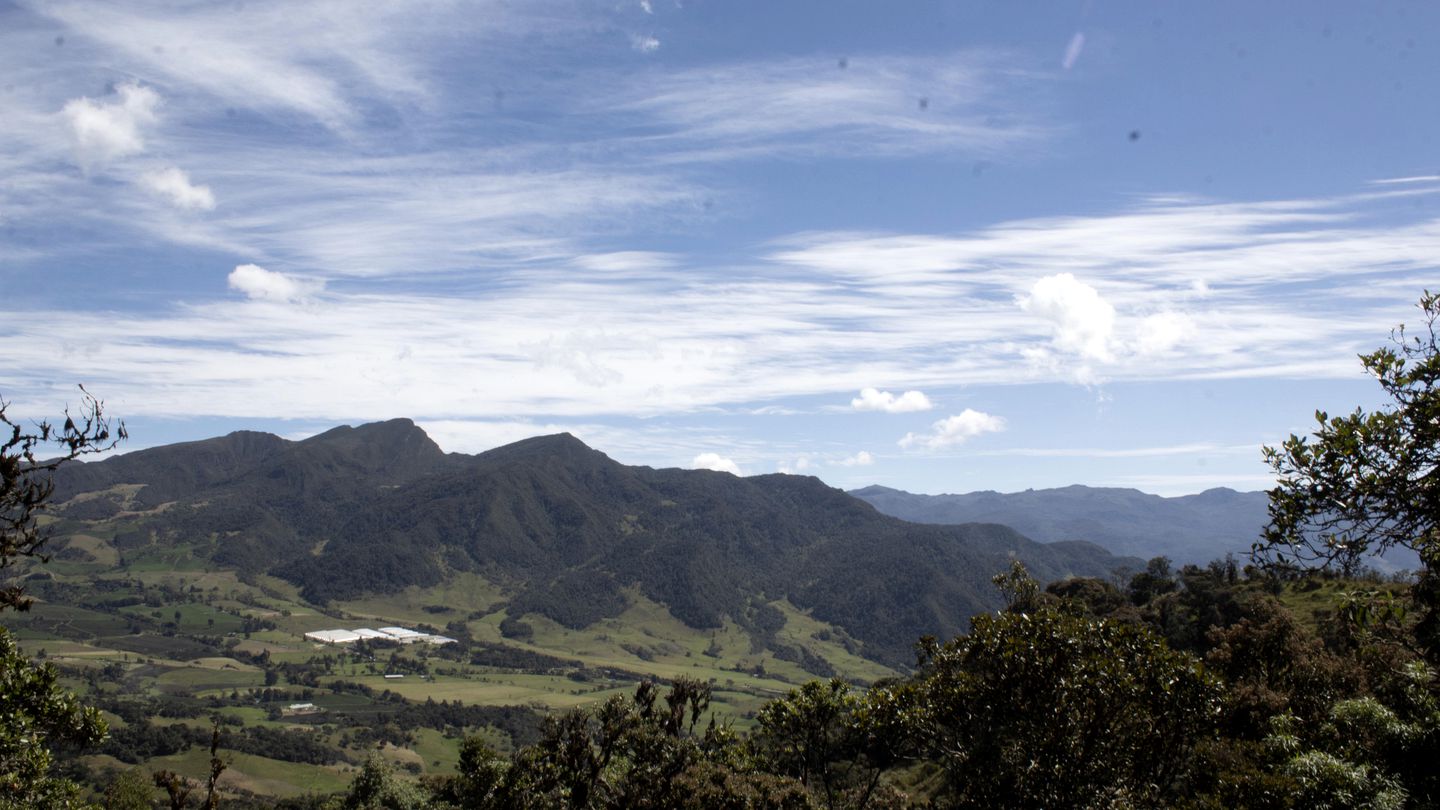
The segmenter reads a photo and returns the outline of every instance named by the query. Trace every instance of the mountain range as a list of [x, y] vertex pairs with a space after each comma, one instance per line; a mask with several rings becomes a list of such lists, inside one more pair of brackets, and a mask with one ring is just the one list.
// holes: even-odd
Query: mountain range
[[1040, 543], [1079, 540], [1094, 542], [1114, 553], [1144, 557], [1167, 556], [1177, 563], [1204, 564], [1231, 554], [1245, 558], [1268, 521], [1268, 494], [1262, 491], [1243, 492], [1217, 487], [1192, 496], [1164, 497], [1124, 488], [1097, 488], [1077, 486], [1010, 493], [985, 491], [962, 494], [920, 495], [876, 485], [849, 492], [886, 514], [919, 523], [945, 524], [992, 522], [1009, 526]]
[[998, 606], [991, 578], [1019, 558], [1043, 581], [1069, 576], [1102, 576], [1141, 564], [1088, 542], [1038, 543], [1000, 524], [924, 525], [900, 520], [814, 478], [779, 474], [742, 478], [721, 472], [624, 466], [567, 434], [532, 438], [476, 455], [446, 454], [414, 423], [403, 419], [329, 431], [299, 442], [253, 431], [122, 454], [99, 462], [68, 464], [56, 473], [57, 534], [105, 531], [122, 558], [157, 548], [182, 549], [212, 565], [281, 577], [298, 585], [305, 598], [316, 603], [441, 584], [462, 571], [478, 575], [500, 587], [512, 627], [528, 614], [541, 614], [574, 629], [620, 614], [636, 591], [659, 603], [690, 627], [702, 630], [734, 621], [762, 640], [779, 613], [769, 604], [781, 599], [848, 633], [863, 655], [892, 666], [907, 666], [915, 640], [926, 633], [944, 637], [967, 630], [970, 615]]

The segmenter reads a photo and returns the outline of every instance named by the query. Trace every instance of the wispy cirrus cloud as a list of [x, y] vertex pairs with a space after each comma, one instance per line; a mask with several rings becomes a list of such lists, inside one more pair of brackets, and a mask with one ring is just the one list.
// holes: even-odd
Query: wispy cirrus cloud
[[[146, 313], [109, 313], [102, 324], [88, 313], [51, 310], [0, 313], [10, 358], [0, 386], [15, 391], [58, 378], [90, 380], [140, 412], [254, 416], [281, 400], [296, 418], [381, 418], [403, 413], [424, 419], [562, 417], [569, 421], [606, 415], [644, 416], [858, 391], [877, 378], [925, 388], [1048, 381], [1064, 374], [1030, 364], [1027, 352], [1051, 346], [1052, 329], [1018, 308], [1013, 296], [1033, 286], [1038, 259], [1024, 247], [1018, 257], [993, 245], [984, 286], [857, 287], [833, 284], [830, 270], [792, 265], [710, 266], [669, 254], [675, 272], [641, 277], [576, 271], [576, 256], [492, 275], [482, 286], [455, 279], [429, 292], [336, 284], [297, 311], [284, 290], [252, 300], [201, 303]], [[1111, 239], [1114, 263], [1087, 276], [1115, 307], [1117, 346], [1138, 338], [1158, 312], [1184, 315], [1187, 340], [1152, 337], [1169, 352], [1118, 351], [1102, 372], [1113, 380], [1320, 376], [1348, 377], [1356, 373], [1355, 353], [1374, 346], [1376, 325], [1402, 321], [1424, 279], [1417, 271], [1410, 291], [1393, 268], [1424, 265], [1440, 252], [1440, 228], [1425, 220], [1363, 229], [1351, 222], [1322, 221], [1283, 234], [1255, 233], [1242, 223], [1197, 251], [1243, 252], [1258, 242], [1265, 251], [1296, 247], [1286, 279], [1307, 284], [1269, 285], [1227, 275], [1199, 294]], [[1342, 312], [1332, 290], [1360, 294], [1353, 281], [1369, 271], [1396, 281]], [[1370, 256], [1341, 270], [1314, 243], [1352, 244]], [[1107, 216], [1092, 217], [1096, 234], [1114, 230]], [[62, 333], [74, 351], [55, 352], [53, 335]], [[1208, 205], [1196, 203], [1189, 214], [1199, 220], [1212, 216]], [[505, 380], [505, 386], [456, 384], [456, 380]], [[1166, 254], [1152, 260], [1163, 268], [1187, 259]]]
[[[1035, 375], [1088, 382], [1152, 377], [1335, 375], [1354, 367], [1349, 358], [1362, 347], [1363, 322], [1393, 322], [1436, 268], [1432, 251], [1440, 247], [1440, 220], [1412, 216], [1380, 223], [1393, 198], [1366, 193], [1332, 198], [1243, 203], [1156, 196], [1113, 214], [1013, 221], [959, 235], [911, 234], [809, 233], [778, 240], [768, 258], [783, 266], [835, 276], [880, 301], [904, 302], [914, 319], [928, 320], [927, 302], [938, 302], [930, 324], [934, 334], [992, 352], [1007, 344]], [[1389, 315], [1355, 309], [1356, 300], [1387, 308]], [[1413, 191], [1432, 194], [1440, 190], [1433, 184]], [[1315, 342], [1293, 339], [1308, 334]]]
[[[105, 48], [107, 61], [137, 75], [150, 75], [172, 87], [190, 87], [231, 106], [302, 115], [335, 129], [356, 127], [369, 99], [402, 106], [427, 97], [429, 86], [419, 62], [405, 52], [420, 39], [429, 38], [432, 49], [445, 40], [442, 32], [473, 17], [427, 14], [423, 3], [397, 3], [361, 8], [346, 3], [322, 2], [299, 5], [261, 0], [240, 7], [202, 3], [137, 2], [122, 5], [86, 0], [29, 5], [31, 11], [56, 23], [75, 36]], [[513, 18], [496, 2], [488, 11], [497, 29]]]
[[836, 154], [899, 155], [938, 152], [970, 158], [1033, 146], [1053, 134], [1054, 125], [1038, 118], [1019, 97], [1038, 91], [1043, 77], [1018, 66], [1015, 60], [1000, 52], [974, 51], [924, 57], [879, 56], [845, 61], [843, 68], [827, 57], [746, 62], [675, 71], [598, 96], [591, 110], [630, 117], [661, 160], [682, 161], [768, 156], [799, 158]]
[[[72, 0], [19, 5], [10, 34], [0, 33], [0, 68], [26, 75], [26, 92], [17, 95], [0, 134], [27, 145], [6, 175], [35, 174], [53, 198], [0, 191], [11, 221], [50, 222], [58, 209], [81, 213], [76, 227], [118, 234], [126, 229], [180, 245], [229, 252], [237, 259], [295, 266], [317, 276], [381, 276], [484, 271], [488, 266], [597, 253], [586, 243], [713, 220], [727, 192], [722, 167], [738, 157], [808, 160], [843, 154], [984, 154], [1041, 142], [1051, 131], [1019, 98], [1046, 82], [1000, 51], [853, 58], [840, 70], [831, 59], [757, 58], [647, 72], [616, 64], [563, 76], [516, 69], [511, 42], [554, 55], [624, 48], [611, 39], [620, 11], [581, 10], [566, 2], [483, 3], [477, 8], [411, 1], [360, 10], [344, 2], [215, 4]], [[104, 183], [76, 190], [85, 204], [53, 197], [65, 181], [55, 162], [54, 112], [68, 104], [74, 146], [92, 163], [152, 153], [158, 160], [116, 171], [164, 206], [147, 207]], [[48, 32], [65, 33], [73, 44], [43, 69], [20, 56]], [[97, 72], [126, 76], [115, 102], [93, 95], [89, 77]], [[202, 222], [177, 219], [174, 211], [212, 211], [219, 199], [225, 213]], [[473, 76], [453, 76], [453, 58], [461, 55], [487, 88], [478, 94]], [[164, 121], [155, 120], [163, 96]]]
[[[1238, 203], [1183, 197], [1150, 196], [1125, 209], [1101, 215], [1038, 218], [1009, 221], [961, 235], [914, 234], [810, 233], [779, 240], [770, 258], [786, 264], [820, 268], [868, 284], [948, 282], [973, 288], [1001, 285], [1008, 290], [1019, 275], [1027, 276], [1026, 288], [1042, 277], [1068, 272], [1076, 278], [1163, 284], [1178, 291], [1195, 290], [1198, 285], [1262, 285], [1321, 272], [1330, 277], [1362, 267], [1399, 262], [1417, 269], [1424, 266], [1423, 251], [1400, 241], [1421, 234], [1433, 238], [1434, 223], [1416, 222], [1377, 228], [1362, 225], [1364, 209], [1376, 201], [1363, 194], [1336, 198]], [[1108, 300], [1123, 295], [1127, 288], [1097, 288]]]
[[1045, 458], [1094, 458], [1101, 459], [1124, 458], [1175, 457], [1193, 456], [1199, 454], [1240, 454], [1253, 456], [1257, 453], [1256, 444], [1222, 445], [1211, 442], [1197, 442], [1184, 444], [1149, 447], [1102, 448], [1096, 447], [1057, 447], [1051, 448], [1017, 447], [995, 450], [980, 450], [973, 453], [978, 456], [1015, 456]]

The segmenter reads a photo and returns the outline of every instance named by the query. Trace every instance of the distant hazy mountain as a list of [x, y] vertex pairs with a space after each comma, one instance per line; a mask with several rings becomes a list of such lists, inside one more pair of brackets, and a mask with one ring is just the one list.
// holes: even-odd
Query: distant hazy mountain
[[474, 456], [444, 453], [410, 420], [396, 420], [354, 428], [342, 427], [297, 443], [254, 432], [158, 448], [62, 468], [57, 479], [59, 530], [109, 537], [122, 556], [158, 547], [182, 547], [213, 564], [290, 579], [314, 602], [441, 583], [458, 571], [473, 571], [506, 588], [511, 618], [537, 612], [574, 628], [624, 611], [627, 588], [636, 588], [694, 628], [716, 627], [726, 617], [746, 625], [764, 621], [764, 603], [781, 597], [848, 632], [870, 657], [892, 664], [910, 664], [912, 645], [921, 634], [950, 635], [967, 629], [969, 616], [997, 605], [990, 578], [1018, 556], [1043, 580], [1072, 575], [1102, 575], [1140, 561], [1120, 559], [1087, 542], [1039, 544], [1002, 525], [927, 526], [900, 521], [811, 477], [772, 475], [741, 478], [718, 472], [623, 466], [567, 434], [534, 438]]
[[1199, 494], [1168, 498], [1123, 488], [1095, 488], [1079, 486], [1008, 493], [985, 491], [965, 494], [919, 495], [875, 485], [849, 493], [874, 505], [881, 512], [910, 521], [935, 524], [990, 522], [1007, 525], [1040, 542], [1084, 540], [1095, 543], [1114, 553], [1142, 557], [1166, 556], [1179, 563], [1204, 563], [1232, 553], [1244, 558], [1267, 522], [1267, 495], [1263, 492], [1239, 492], [1224, 488], [1211, 489]]

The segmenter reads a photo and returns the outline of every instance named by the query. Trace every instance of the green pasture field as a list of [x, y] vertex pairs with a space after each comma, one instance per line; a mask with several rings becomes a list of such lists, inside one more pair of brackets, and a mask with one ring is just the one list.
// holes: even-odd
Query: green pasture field
[[169, 636], [149, 634], [105, 637], [101, 641], [107, 646], [143, 656], [181, 662], [212, 655], [211, 648], [183, 636]]
[[[353, 778], [356, 768], [348, 765], [325, 766], [294, 763], [220, 749], [220, 757], [228, 766], [218, 782], [222, 791], [241, 789], [262, 795], [284, 798], [311, 793], [328, 794], [346, 789]], [[169, 769], [193, 778], [201, 778], [209, 772], [209, 749], [196, 747], [179, 754], [155, 758], [145, 765], [147, 769]]]
[[343, 693], [318, 692], [310, 701], [327, 712], [358, 717], [373, 718], [398, 711], [400, 706], [379, 702], [363, 695]]
[[264, 675], [256, 670], [242, 671], [190, 666], [171, 670], [155, 679], [156, 684], [162, 688], [173, 687], [182, 687], [189, 692], [198, 696], [205, 696], [208, 692], [219, 691], [229, 692], [234, 689], [246, 689], [263, 686]]
[[124, 634], [129, 631], [129, 623], [120, 617], [80, 607], [58, 604], [37, 602], [26, 613], [6, 615], [4, 624], [22, 638], [43, 638], [48, 637], [81, 640]]
[[560, 676], [529, 675], [517, 674], [491, 675], [484, 679], [441, 676], [430, 682], [412, 675], [400, 680], [386, 680], [381, 676], [365, 676], [356, 680], [378, 691], [388, 690], [409, 700], [422, 702], [427, 699], [453, 701], [478, 705], [524, 705], [561, 709], [602, 701], [613, 694], [628, 694], [633, 691], [633, 684], [594, 690]]
[[22, 634], [17, 634], [20, 638], [20, 646], [27, 656], [35, 657], [42, 652], [48, 659], [54, 661], [89, 662], [107, 663], [111, 661], [124, 661], [126, 653], [112, 649], [87, 643], [54, 638], [53, 636], [42, 636], [27, 638]]
[[[294, 728], [302, 726], [286, 719], [278, 720], [270, 720], [268, 709], [260, 706], [228, 706], [216, 711], [221, 715], [239, 718], [245, 726], [259, 726], [275, 728]], [[199, 719], [205, 723], [205, 727], [209, 728], [209, 721], [203, 718]]]
[[416, 741], [412, 750], [418, 755], [426, 774], [455, 774], [459, 756], [461, 739], [457, 737], [448, 737], [443, 733], [434, 729], [420, 729], [415, 732]]
[[185, 603], [177, 605], [160, 608], [143, 605], [131, 605], [119, 608], [118, 613], [139, 617], [147, 617], [156, 621], [175, 623], [177, 632], [198, 635], [225, 635], [240, 632], [243, 628], [243, 620], [239, 617], [202, 603]]

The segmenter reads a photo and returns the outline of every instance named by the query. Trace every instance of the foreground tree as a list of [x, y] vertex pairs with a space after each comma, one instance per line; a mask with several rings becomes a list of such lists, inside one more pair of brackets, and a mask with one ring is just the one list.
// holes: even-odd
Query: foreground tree
[[901, 681], [884, 682], [861, 694], [843, 680], [836, 678], [826, 681], [812, 681], [765, 705], [756, 717], [757, 726], [748, 741], [754, 765], [767, 772], [796, 779], [810, 791], [815, 803], [827, 810], [862, 810], [876, 806], [892, 806], [904, 798], [880, 782], [886, 771], [913, 760], [918, 750], [908, 711], [913, 708], [913, 690]]
[[[58, 673], [52, 664], [34, 664], [21, 653], [12, 635], [0, 627], [0, 808], [74, 807], [79, 788], [70, 781], [50, 775], [52, 745], [59, 742], [82, 747], [99, 742], [108, 731], [97, 710], [81, 706], [75, 696], [58, 685]], [[45, 538], [36, 520], [54, 490], [49, 474], [64, 461], [109, 448], [126, 435], [122, 424], [113, 434], [101, 403], [84, 390], [84, 405], [78, 414], [67, 413], [63, 424], [58, 428], [43, 420], [28, 427], [8, 415], [8, 403], [0, 400], [0, 471], [0, 575], [26, 558], [43, 558], [42, 548]], [[11, 584], [0, 590], [0, 609], [27, 610], [31, 602], [19, 585]]]
[[[122, 422], [112, 432], [111, 423], [104, 415], [103, 404], [82, 387], [83, 401], [78, 413], [67, 412], [59, 428], [44, 420], [28, 426], [8, 414], [8, 403], [0, 398], [0, 577], [23, 560], [39, 557], [43, 560], [42, 547], [46, 539], [35, 518], [46, 508], [53, 491], [51, 473], [63, 463], [85, 455], [111, 449], [128, 435]], [[25, 610], [30, 603], [20, 586], [12, 584], [0, 590], [0, 612], [7, 608]]]
[[53, 664], [35, 665], [24, 656], [9, 633], [0, 628], [0, 808], [41, 808], [74, 806], [79, 788], [70, 781], [50, 774], [53, 757], [50, 748], [54, 742], [63, 742], [78, 746], [94, 745], [104, 738], [107, 728], [97, 709], [81, 706], [75, 696], [57, 684], [59, 675]]
[[1035, 808], [1164, 805], [1182, 788], [1195, 742], [1212, 733], [1220, 708], [1220, 688], [1192, 655], [1171, 651], [1160, 637], [1141, 626], [1087, 617], [1048, 605], [1029, 611], [976, 616], [970, 633], [946, 644], [924, 643], [917, 686], [919, 721], [915, 731], [929, 758], [939, 762], [947, 774], [947, 806]]
[[727, 727], [711, 724], [701, 732], [696, 723], [708, 712], [712, 691], [706, 683], [683, 677], [675, 679], [663, 697], [655, 683], [642, 682], [630, 700], [616, 696], [593, 708], [579, 708], [545, 720], [540, 740], [505, 759], [475, 738], [463, 743], [457, 775], [432, 781], [430, 788], [437, 805], [473, 810], [491, 810], [611, 808], [667, 810], [806, 810], [810, 806], [805, 788], [791, 779], [756, 772], [741, 761], [739, 743]]
[[424, 791], [414, 783], [399, 776], [393, 767], [377, 753], [368, 757], [346, 794], [327, 805], [326, 810], [429, 810], [434, 806]]
[[1422, 572], [1410, 594], [1418, 613], [1414, 639], [1431, 664], [1440, 666], [1440, 334], [1440, 296], [1426, 291], [1419, 300], [1423, 326], [1408, 333], [1404, 324], [1392, 331], [1392, 344], [1359, 358], [1394, 402], [1380, 410], [1330, 417], [1322, 411], [1315, 414], [1319, 425], [1313, 437], [1290, 436], [1279, 448], [1264, 447], [1265, 458], [1279, 479], [1270, 493], [1270, 524], [1252, 552], [1258, 563], [1274, 568], [1338, 568], [1347, 575], [1356, 569], [1365, 555], [1400, 547], [1419, 553]]
[[1418, 302], [1424, 319], [1421, 328], [1408, 333], [1404, 324], [1392, 332], [1392, 345], [1359, 357], [1368, 373], [1373, 374], [1393, 403], [1379, 410], [1332, 417], [1322, 411], [1316, 413], [1318, 427], [1312, 437], [1291, 435], [1279, 448], [1264, 447], [1264, 457], [1279, 479], [1270, 493], [1270, 524], [1253, 552], [1260, 561], [1271, 564], [1355, 570], [1363, 556], [1399, 546], [1418, 552], [1428, 569], [1440, 562], [1440, 461], [1440, 348], [1437, 344], [1437, 321], [1440, 317], [1440, 296], [1427, 291]]

